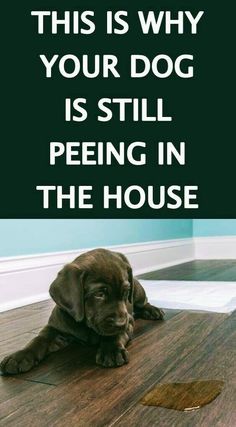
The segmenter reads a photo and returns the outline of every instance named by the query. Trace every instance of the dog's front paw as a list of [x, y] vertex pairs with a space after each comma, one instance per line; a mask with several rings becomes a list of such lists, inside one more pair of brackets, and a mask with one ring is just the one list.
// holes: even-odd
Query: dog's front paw
[[110, 349], [107, 349], [99, 348], [96, 357], [96, 362], [97, 364], [102, 366], [111, 368], [114, 367], [119, 367], [129, 362], [129, 355], [127, 350], [123, 347], [114, 347]]
[[7, 356], [1, 361], [0, 366], [0, 370], [2, 374], [6, 375], [17, 374], [29, 371], [31, 369], [39, 363], [35, 360], [33, 353], [27, 350], [22, 350]]
[[143, 308], [139, 308], [137, 312], [137, 317], [148, 320], [163, 320], [165, 314], [163, 310], [154, 306], [150, 305], [152, 304], [147, 303]]

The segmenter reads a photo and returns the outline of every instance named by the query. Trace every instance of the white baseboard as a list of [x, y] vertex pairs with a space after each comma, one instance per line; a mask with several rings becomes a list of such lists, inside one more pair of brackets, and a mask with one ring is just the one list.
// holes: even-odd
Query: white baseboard
[[[71, 251], [41, 254], [36, 255], [4, 258], [0, 258], [0, 312], [12, 309], [47, 299], [49, 296], [48, 291], [50, 284], [54, 279], [57, 273], [62, 267], [65, 264], [72, 261], [76, 257], [89, 249]], [[137, 275], [190, 261], [194, 259], [194, 249], [193, 238], [181, 239], [149, 242], [117, 246], [110, 246], [109, 249], [124, 253], [128, 258], [133, 268], [135, 276]]]
[[213, 237], [198, 237], [194, 238], [195, 256], [196, 259], [236, 259], [236, 236], [215, 236]]

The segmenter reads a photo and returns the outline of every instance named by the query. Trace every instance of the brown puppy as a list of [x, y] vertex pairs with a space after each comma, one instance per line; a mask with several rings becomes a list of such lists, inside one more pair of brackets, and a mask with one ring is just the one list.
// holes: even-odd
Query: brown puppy
[[89, 344], [94, 344], [98, 346], [96, 361], [99, 365], [107, 367], [115, 367], [128, 363], [128, 354], [126, 346], [132, 336], [134, 323], [133, 313], [144, 319], [163, 319], [163, 311], [149, 304], [144, 290], [138, 281], [133, 277], [131, 267], [126, 257], [122, 254], [103, 249], [96, 249], [81, 255], [61, 270], [50, 288], [50, 294], [56, 303], [51, 315], [47, 326], [42, 329], [38, 336], [34, 339], [23, 349], [4, 358], [0, 365], [1, 370], [3, 374], [15, 374], [28, 371], [35, 366], [49, 354], [64, 347], [74, 340], [85, 342]]

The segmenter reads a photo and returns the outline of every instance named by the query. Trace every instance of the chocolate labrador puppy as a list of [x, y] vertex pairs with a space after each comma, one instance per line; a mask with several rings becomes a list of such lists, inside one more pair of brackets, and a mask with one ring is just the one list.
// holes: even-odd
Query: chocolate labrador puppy
[[128, 354], [126, 347], [132, 336], [134, 324], [134, 315], [146, 319], [159, 320], [163, 319], [164, 314], [162, 310], [153, 306], [148, 303], [145, 292], [140, 283], [133, 277], [131, 267], [126, 257], [122, 254], [103, 249], [96, 249], [81, 255], [61, 270], [50, 288], [50, 295], [56, 303], [47, 325], [42, 330], [25, 348], [4, 358], [0, 365], [1, 370], [3, 374], [16, 374], [29, 371], [40, 362], [49, 354], [64, 347], [74, 340], [97, 345], [98, 349], [96, 359], [97, 364], [107, 367], [116, 367], [128, 363]]

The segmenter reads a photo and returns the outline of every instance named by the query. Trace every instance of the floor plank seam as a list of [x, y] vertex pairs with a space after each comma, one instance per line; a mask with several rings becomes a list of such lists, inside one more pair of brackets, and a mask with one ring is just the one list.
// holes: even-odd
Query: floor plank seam
[[22, 379], [22, 381], [27, 382], [42, 384], [46, 385], [51, 386], [57, 387], [57, 384], [50, 383], [37, 380], [27, 379]]

